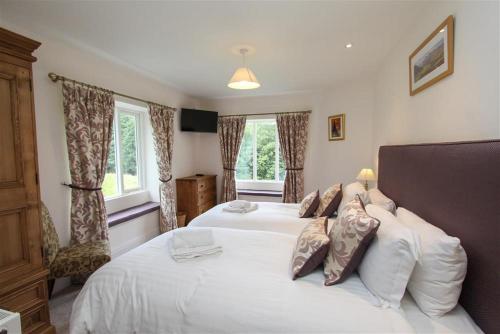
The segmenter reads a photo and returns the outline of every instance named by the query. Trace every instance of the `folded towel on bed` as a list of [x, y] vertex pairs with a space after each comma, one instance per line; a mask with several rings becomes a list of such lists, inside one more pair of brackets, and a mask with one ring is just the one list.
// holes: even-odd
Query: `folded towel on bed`
[[228, 206], [232, 208], [244, 209], [248, 209], [251, 207], [252, 203], [248, 201], [244, 200], [235, 200], [228, 203]]
[[201, 229], [193, 228], [191, 229], [183, 229], [175, 230], [169, 243], [170, 252], [173, 259], [178, 262], [181, 262], [200, 257], [222, 253], [222, 247], [214, 244], [213, 232], [209, 229]]
[[214, 240], [212, 230], [208, 229], [199, 229], [193, 228], [187, 229], [183, 228], [183, 229], [174, 230], [172, 238], [172, 245], [174, 249], [188, 248], [193, 247], [210, 246], [214, 244]]
[[228, 206], [223, 207], [222, 211], [233, 213], [248, 213], [254, 211], [258, 209], [258, 204], [256, 203], [251, 203], [251, 205], [247, 208], [235, 208], [228, 205]]
[[180, 248], [176, 249], [171, 246], [170, 248], [170, 252], [173, 259], [178, 262], [181, 262], [200, 257], [222, 253], [222, 246], [212, 245], [210, 246], [205, 246], [186, 248]]

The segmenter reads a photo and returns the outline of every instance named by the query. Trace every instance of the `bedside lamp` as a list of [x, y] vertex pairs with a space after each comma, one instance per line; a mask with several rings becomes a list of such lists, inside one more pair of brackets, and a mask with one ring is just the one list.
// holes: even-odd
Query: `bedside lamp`
[[376, 179], [375, 175], [372, 169], [368, 168], [365, 168], [361, 170], [356, 179], [360, 181], [364, 181], [364, 186], [367, 191], [368, 189], [368, 181], [375, 181]]

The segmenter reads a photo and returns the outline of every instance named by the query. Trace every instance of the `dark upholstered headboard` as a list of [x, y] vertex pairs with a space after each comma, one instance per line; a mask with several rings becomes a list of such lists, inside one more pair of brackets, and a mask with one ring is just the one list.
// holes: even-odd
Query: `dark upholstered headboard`
[[388, 146], [380, 146], [379, 155], [378, 188], [395, 201], [397, 205], [408, 209], [452, 236], [459, 237], [468, 257], [468, 271], [463, 286], [460, 303], [485, 333], [500, 333], [500, 140], [490, 141]]

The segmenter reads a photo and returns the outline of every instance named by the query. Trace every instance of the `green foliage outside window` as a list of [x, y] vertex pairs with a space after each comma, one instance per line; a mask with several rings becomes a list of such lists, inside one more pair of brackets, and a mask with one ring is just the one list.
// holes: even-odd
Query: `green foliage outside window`
[[251, 180], [253, 173], [253, 141], [252, 143], [254, 123], [247, 123], [245, 129], [243, 139], [240, 148], [239, 156], [237, 161], [236, 172], [236, 178], [239, 180]]
[[[276, 128], [276, 123], [272, 121], [266, 122], [256, 122], [248, 121], [246, 125], [244, 135], [240, 149], [239, 155], [236, 168], [236, 178], [239, 180], [253, 180], [253, 164], [254, 160], [253, 155], [254, 149], [253, 145], [256, 144], [256, 171], [255, 180], [262, 180], [275, 181], [276, 156], [279, 144], [277, 143]], [[280, 154], [279, 165], [279, 180], [283, 180], [285, 172], [283, 159]], [[256, 138], [253, 138], [255, 133]]]
[[121, 148], [121, 166], [123, 174], [137, 175], [137, 158], [136, 135], [136, 120], [135, 116], [124, 114], [120, 114], [119, 117], [120, 130]]
[[[135, 115], [120, 113], [118, 115], [118, 129], [116, 129], [116, 123], [113, 128], [112, 139], [110, 145], [105, 178], [102, 185], [102, 190], [105, 197], [109, 197], [118, 195], [119, 189], [118, 184], [120, 177], [124, 179], [122, 181], [123, 191], [132, 190], [139, 187], [139, 181], [137, 159], [137, 119]], [[120, 147], [120, 156], [121, 176], [117, 177], [117, 156], [116, 133], [119, 129]]]

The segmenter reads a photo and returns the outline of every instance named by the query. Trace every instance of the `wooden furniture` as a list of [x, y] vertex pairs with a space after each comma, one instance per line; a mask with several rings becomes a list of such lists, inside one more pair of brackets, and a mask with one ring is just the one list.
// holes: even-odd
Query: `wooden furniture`
[[32, 64], [36, 59], [31, 53], [39, 47], [40, 43], [1, 28], [0, 29], [0, 206], [0, 308], [20, 313], [23, 333], [51, 333], [55, 332], [50, 323], [47, 293], [47, 278], [48, 270], [43, 266], [42, 252], [38, 174], [32, 76]]
[[216, 205], [216, 175], [205, 175], [203, 176], [193, 176], [176, 179], [177, 199], [177, 211], [182, 211], [186, 213], [186, 224], [188, 224], [192, 219], [208, 210]]

